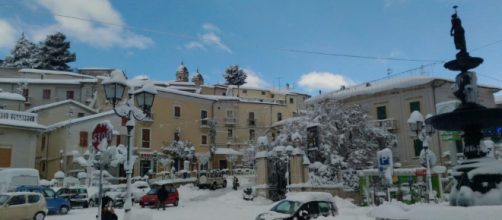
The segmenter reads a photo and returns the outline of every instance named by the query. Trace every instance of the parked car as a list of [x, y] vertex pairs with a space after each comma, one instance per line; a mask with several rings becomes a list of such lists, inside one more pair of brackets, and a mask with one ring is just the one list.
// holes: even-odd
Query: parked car
[[167, 198], [164, 202], [164, 204], [171, 204], [175, 206], [178, 206], [179, 202], [179, 194], [175, 186], [171, 184], [157, 184], [153, 183], [152, 186], [151, 190], [139, 200], [139, 203], [142, 208], [150, 206], [154, 207], [158, 205], [159, 201], [157, 195], [157, 193], [160, 187], [166, 187], [168, 194]]
[[0, 220], [11, 220], [26, 219], [43, 220], [48, 212], [45, 199], [44, 199], [42, 194], [38, 193], [28, 192], [14, 192], [10, 193], [0, 193]]
[[13, 191], [19, 186], [26, 185], [35, 185], [33, 186], [39, 185], [39, 174], [38, 170], [29, 168], [8, 168], [4, 169], [0, 168], [0, 192], [4, 192]]
[[95, 202], [92, 198], [88, 193], [87, 188], [81, 187], [65, 187], [60, 189], [59, 189], [56, 194], [57, 195], [61, 197], [67, 198], [69, 200], [72, 207], [79, 206], [84, 207], [82, 208], [87, 208], [90, 206], [95, 206]]
[[215, 170], [211, 170], [207, 171], [203, 170], [199, 172], [197, 176], [197, 180], [196, 184], [200, 189], [207, 188], [214, 190], [218, 188], [226, 188], [227, 186], [227, 182], [224, 171]]
[[20, 186], [16, 188], [17, 193], [18, 192], [34, 192], [42, 194], [45, 198], [47, 206], [48, 212], [48, 214], [63, 214], [63, 215], [68, 213], [71, 207], [69, 200], [65, 198], [56, 195], [55, 191], [48, 187], [44, 186]]
[[337, 215], [338, 211], [334, 201], [332, 195], [328, 193], [318, 192], [301, 192], [299, 193], [289, 193], [286, 199], [283, 200], [276, 203], [270, 211], [263, 213], [259, 214], [256, 218], [256, 220], [266, 220], [273, 219], [275, 220], [280, 219], [284, 220], [303, 219], [314, 219], [320, 216], [327, 217], [331, 215], [333, 216]]

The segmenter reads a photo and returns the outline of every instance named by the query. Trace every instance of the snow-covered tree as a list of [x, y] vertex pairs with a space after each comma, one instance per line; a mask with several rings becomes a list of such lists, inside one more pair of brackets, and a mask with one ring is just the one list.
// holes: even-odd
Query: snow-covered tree
[[26, 68], [30, 68], [34, 67], [37, 62], [38, 58], [37, 59], [38, 50], [37, 46], [32, 42], [25, 38], [24, 32], [16, 42], [15, 46], [5, 58], [4, 62], [2, 64], [3, 67]]
[[[331, 183], [341, 179], [358, 181], [353, 177], [348, 175], [356, 173], [352, 171], [366, 168], [373, 167], [376, 161], [376, 150], [396, 145], [396, 140], [395, 136], [384, 129], [369, 123], [370, 119], [363, 109], [359, 106], [355, 105], [339, 105], [333, 100], [326, 100], [309, 107], [310, 108], [302, 116], [286, 121], [272, 146], [285, 146], [289, 145], [298, 146], [308, 154], [313, 151], [315, 156], [308, 155], [311, 163], [311, 170], [317, 181], [327, 183]], [[317, 127], [317, 135], [318, 145], [316, 149], [308, 148], [309, 140], [307, 129], [312, 127]], [[346, 175], [341, 177], [342, 170]], [[353, 182], [347, 185], [353, 185]]]
[[58, 33], [52, 35], [48, 35], [45, 41], [41, 42], [38, 55], [39, 61], [35, 68], [39, 69], [60, 70], [68, 70], [70, 69], [67, 63], [76, 61], [76, 54], [69, 51], [70, 46], [70, 42], [66, 40], [66, 36], [62, 33], [58, 32]]
[[174, 141], [169, 145], [161, 148], [161, 151], [165, 154], [169, 155], [173, 158], [175, 158], [187, 160], [193, 160], [195, 157], [195, 149], [192, 143], [184, 141]]
[[246, 83], [247, 74], [245, 73], [243, 69], [239, 68], [239, 66], [237, 65], [230, 65], [225, 71], [224, 76], [227, 85], [236, 85], [237, 87], [237, 96], [239, 96], [239, 87], [244, 84]]

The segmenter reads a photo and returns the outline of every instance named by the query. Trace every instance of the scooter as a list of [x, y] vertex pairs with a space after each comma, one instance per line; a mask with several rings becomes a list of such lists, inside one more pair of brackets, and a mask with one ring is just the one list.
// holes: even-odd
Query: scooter
[[250, 200], [252, 201], [255, 197], [253, 193], [253, 192], [252, 188], [249, 188], [249, 187], [243, 190], [243, 199], [246, 200]]
[[233, 189], [236, 190], [237, 190], [240, 184], [239, 183], [238, 179], [236, 178], [234, 178], [233, 183]]

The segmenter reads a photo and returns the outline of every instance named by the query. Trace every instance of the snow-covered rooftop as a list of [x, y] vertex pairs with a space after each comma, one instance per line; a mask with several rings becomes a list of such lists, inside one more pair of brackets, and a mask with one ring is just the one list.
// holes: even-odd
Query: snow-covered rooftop
[[0, 83], [22, 83], [43, 84], [73, 84], [78, 85], [82, 83], [96, 83], [98, 79], [41, 79], [21, 78], [0, 78]]
[[62, 105], [70, 103], [74, 104], [85, 109], [94, 113], [97, 113], [97, 111], [81, 103], [71, 99], [67, 99], [69, 100], [58, 101], [60, 102], [55, 102], [44, 105], [42, 105], [26, 110], [28, 112], [37, 112], [41, 110], [51, 108]]
[[500, 96], [495, 96], [495, 103], [498, 104], [502, 104], [502, 95]]
[[172, 93], [173, 94], [182, 95], [197, 98], [211, 100], [217, 101], [218, 100], [232, 100], [237, 101], [240, 99], [237, 97], [227, 96], [207, 95], [198, 94], [184, 91], [173, 89], [168, 88], [156, 87], [158, 92]]
[[[370, 82], [365, 83], [347, 87], [343, 89], [326, 93], [321, 95], [310, 98], [305, 101], [307, 103], [313, 103], [324, 100], [329, 98], [339, 100], [341, 100], [357, 96], [370, 95], [378, 93], [395, 89], [399, 89], [410, 88], [426, 84], [432, 82], [436, 80], [441, 80], [450, 82], [454, 82], [453, 80], [434, 76], [418, 75], [420, 76], [400, 76], [387, 79]], [[496, 86], [486, 85], [479, 85], [483, 87], [502, 89]]]
[[18, 71], [21, 73], [35, 73], [43, 75], [63, 75], [79, 77], [84, 78], [94, 79], [95, 77], [87, 75], [77, 73], [73, 72], [65, 71], [45, 70], [39, 69], [22, 69]]
[[65, 126], [78, 123], [97, 118], [115, 114], [113, 110], [111, 110], [109, 111], [103, 112], [96, 114], [86, 116], [74, 119], [71, 119], [59, 122], [56, 123], [48, 126], [46, 131], [51, 131], [59, 128]]
[[0, 90], [0, 100], [8, 100], [21, 101], [25, 101], [25, 97], [20, 94], [14, 93], [6, 92], [1, 89]]
[[282, 125], [288, 124], [293, 122], [298, 121], [305, 119], [305, 117], [293, 117], [291, 118], [284, 119], [280, 121], [278, 121], [273, 123], [271, 127], [284, 126]]

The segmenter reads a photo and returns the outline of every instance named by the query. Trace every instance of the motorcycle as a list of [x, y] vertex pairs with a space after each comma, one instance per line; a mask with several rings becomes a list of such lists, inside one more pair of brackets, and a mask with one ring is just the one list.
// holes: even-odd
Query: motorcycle
[[243, 199], [246, 200], [251, 200], [251, 201], [255, 198], [255, 194], [254, 196], [252, 188], [249, 188], [249, 187], [243, 190]]

